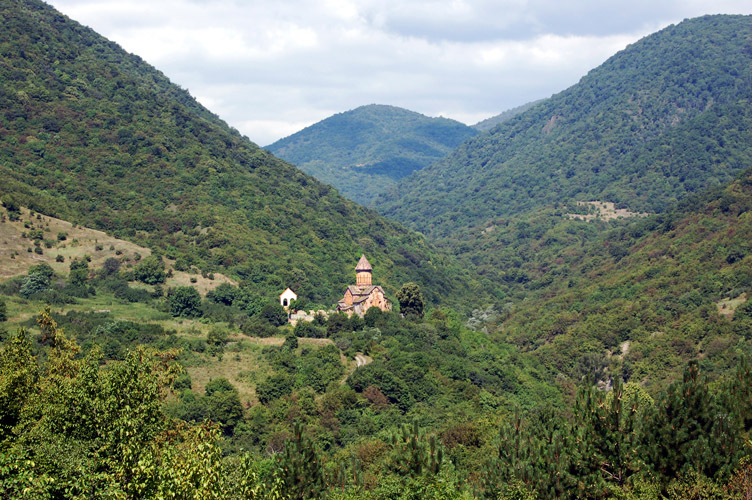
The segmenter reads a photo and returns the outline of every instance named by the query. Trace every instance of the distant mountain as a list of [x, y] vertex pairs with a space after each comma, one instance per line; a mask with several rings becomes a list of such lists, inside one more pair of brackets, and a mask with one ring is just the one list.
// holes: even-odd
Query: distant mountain
[[14, 203], [156, 249], [185, 266], [195, 266], [208, 273], [219, 269], [271, 296], [290, 285], [302, 296], [324, 304], [336, 302], [346, 284], [352, 283], [354, 267], [362, 251], [374, 266], [375, 279], [391, 294], [407, 280], [420, 283], [429, 301], [450, 300], [466, 284], [445, 258], [435, 252], [424, 238], [345, 199], [331, 188], [257, 147], [216, 117], [158, 71], [114, 44], [36, 0], [0, 2], [0, 197], [15, 197]]
[[661, 212], [690, 193], [729, 181], [736, 173], [752, 164], [752, 109], [748, 102], [752, 95], [752, 16], [717, 15], [688, 20], [647, 37], [621, 51], [581, 79], [579, 83], [493, 129], [467, 141], [446, 158], [412, 175], [375, 203], [381, 212], [429, 235], [451, 238], [463, 243], [463, 230], [491, 225], [497, 217], [507, 217], [574, 200], [612, 202], [636, 212]]
[[402, 108], [374, 104], [337, 114], [276, 142], [266, 148], [277, 156], [294, 164], [310, 175], [337, 188], [342, 194], [359, 203], [369, 205], [377, 195], [394, 186], [403, 178], [448, 154], [465, 140], [476, 135], [477, 131], [459, 122], [444, 118], [431, 118]]
[[492, 117], [483, 120], [472, 126], [472, 127], [479, 131], [484, 132], [489, 130], [511, 119], [529, 109], [535, 105], [544, 101], [541, 99], [512, 108]]

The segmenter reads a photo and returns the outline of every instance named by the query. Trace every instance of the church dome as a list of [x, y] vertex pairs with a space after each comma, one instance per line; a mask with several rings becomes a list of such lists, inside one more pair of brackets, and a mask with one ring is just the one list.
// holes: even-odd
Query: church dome
[[372, 268], [370, 264], [366, 258], [364, 254], [363, 253], [358, 263], [355, 268], [356, 272], [365, 271], [372, 271]]

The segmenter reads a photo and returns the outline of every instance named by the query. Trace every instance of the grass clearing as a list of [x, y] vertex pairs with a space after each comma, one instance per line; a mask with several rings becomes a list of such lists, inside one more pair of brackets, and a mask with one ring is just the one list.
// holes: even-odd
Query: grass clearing
[[[49, 264], [58, 275], [68, 275], [71, 260], [87, 258], [91, 259], [89, 266], [92, 270], [100, 269], [107, 258], [115, 258], [121, 261], [126, 268], [135, 266], [140, 259], [151, 254], [151, 250], [133, 243], [112, 237], [101, 231], [78, 226], [63, 220], [31, 212], [21, 207], [21, 217], [15, 221], [9, 221], [6, 208], [0, 207], [0, 236], [0, 280], [26, 274], [30, 267], [43, 263]], [[164, 259], [167, 271], [172, 271], [172, 276], [167, 279], [165, 286], [169, 287], [184, 286], [191, 286], [197, 289], [202, 297], [222, 283], [237, 284], [234, 280], [220, 273], [204, 276], [197, 272], [192, 273], [174, 270], [174, 262], [168, 259]], [[31, 237], [40, 231], [43, 239], [35, 240]], [[42, 250], [41, 254], [35, 252], [35, 241]], [[59, 240], [59, 236], [65, 235], [65, 239]], [[58, 263], [59, 257], [64, 260]]]

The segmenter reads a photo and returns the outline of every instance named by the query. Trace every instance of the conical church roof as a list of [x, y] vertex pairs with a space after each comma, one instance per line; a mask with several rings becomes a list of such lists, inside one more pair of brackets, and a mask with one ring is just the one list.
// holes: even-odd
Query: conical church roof
[[364, 254], [363, 253], [358, 263], [355, 268], [356, 272], [367, 271], [372, 271], [372, 267], [366, 258]]

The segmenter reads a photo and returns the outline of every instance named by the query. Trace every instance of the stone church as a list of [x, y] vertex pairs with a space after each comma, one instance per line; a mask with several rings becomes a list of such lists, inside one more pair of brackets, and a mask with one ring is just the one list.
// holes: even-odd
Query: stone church
[[337, 311], [345, 312], [349, 317], [354, 313], [362, 317], [369, 308], [373, 307], [377, 307], [383, 311], [389, 311], [392, 307], [391, 303], [386, 297], [384, 291], [380, 286], [372, 284], [372, 267], [364, 255], [362, 255], [356, 267], [356, 284], [348, 286], [344, 293], [344, 297], [337, 303]]

